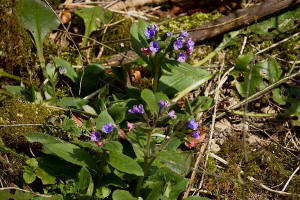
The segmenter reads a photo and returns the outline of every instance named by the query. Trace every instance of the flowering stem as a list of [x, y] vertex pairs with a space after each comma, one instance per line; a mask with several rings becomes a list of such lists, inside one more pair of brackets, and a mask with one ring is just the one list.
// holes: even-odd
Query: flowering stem
[[154, 67], [155, 67], [155, 73], [153, 87], [153, 91], [156, 92], [158, 87], [159, 75], [159, 67], [156, 63]]
[[136, 192], [136, 196], [138, 197], [140, 193], [141, 188], [143, 180], [145, 179], [143, 178], [147, 176], [146, 175], [150, 166], [153, 163], [148, 163], [149, 154], [150, 150], [151, 137], [151, 133], [152, 132], [148, 133], [147, 142], [145, 149], [144, 156], [144, 165], [143, 169], [144, 173], [144, 176], [139, 177], [137, 184]]

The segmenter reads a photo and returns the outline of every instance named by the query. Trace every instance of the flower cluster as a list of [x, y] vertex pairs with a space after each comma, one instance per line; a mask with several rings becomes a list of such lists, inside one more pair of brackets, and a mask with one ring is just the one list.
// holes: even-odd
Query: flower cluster
[[103, 145], [102, 144], [101, 140], [100, 142], [101, 137], [101, 133], [98, 131], [93, 131], [90, 136], [90, 140], [98, 143], [96, 144], [99, 146]]
[[[99, 146], [103, 145], [102, 144], [101, 140], [100, 142], [101, 137], [101, 133], [98, 131], [93, 131], [92, 133], [91, 131], [90, 140], [98, 143], [96, 144]], [[102, 126], [102, 132], [107, 133], [108, 133], [112, 132], [114, 128], [114, 124], [110, 123], [108, 123]]]
[[138, 105], [139, 106], [135, 105], [134, 104], [133, 108], [128, 110], [129, 113], [132, 114], [143, 114], [144, 113], [144, 109], [142, 104]]
[[172, 111], [169, 111], [168, 116], [172, 118], [172, 119], [176, 119], [177, 117], [177, 115], [176, 115], [174, 110], [170, 110]]
[[112, 132], [114, 128], [114, 124], [110, 123], [106, 123], [108, 124], [103, 125], [102, 130], [102, 132], [107, 133], [108, 133]]
[[200, 131], [194, 131], [198, 128], [199, 124], [193, 120], [190, 120], [188, 124], [188, 128], [194, 130], [192, 133], [192, 137], [198, 140], [199, 138], [200, 140]]
[[[151, 55], [152, 52], [155, 53], [159, 51], [160, 50], [160, 46], [157, 40], [155, 40], [150, 42], [149, 47], [143, 48], [141, 48], [142, 54], [143, 56], [147, 56]], [[150, 39], [154, 38], [158, 32], [158, 29], [156, 25], [154, 24], [152, 25], [148, 25], [144, 33], [147, 38]]]
[[161, 100], [158, 102], [158, 106], [161, 108], [167, 107], [166, 108], [170, 107], [170, 105], [169, 101], [165, 100], [167, 101]]
[[176, 59], [180, 62], [185, 62], [186, 58], [187, 60], [187, 56], [186, 52], [191, 55], [193, 51], [194, 47], [194, 43], [195, 44], [191, 37], [190, 38], [188, 32], [183, 30], [182, 32], [181, 30], [179, 37], [177, 37], [173, 43], [173, 46], [174, 50], [178, 50], [182, 49], [185, 50], [178, 53], [178, 58]]
[[145, 36], [149, 39], [154, 38], [152, 37], [156, 37], [155, 36], [158, 31], [158, 29], [156, 25], [154, 24], [152, 25], [148, 25], [145, 31]]

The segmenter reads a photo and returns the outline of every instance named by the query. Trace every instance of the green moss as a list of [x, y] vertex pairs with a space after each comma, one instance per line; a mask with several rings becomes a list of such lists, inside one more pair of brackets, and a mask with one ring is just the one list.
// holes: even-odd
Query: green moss
[[200, 25], [207, 23], [222, 16], [220, 13], [213, 14], [211, 13], [202, 13], [198, 12], [190, 16], [186, 16], [180, 17], [174, 20], [172, 20], [164, 24], [159, 26], [159, 29], [163, 32], [168, 32], [172, 31], [173, 32], [177, 32], [181, 30], [188, 30], [193, 29], [199, 26]]
[[[14, 182], [21, 177], [24, 163], [25, 159], [24, 153], [30, 156], [30, 146], [33, 150], [37, 145], [30, 145], [22, 135], [23, 133], [30, 132], [42, 131], [41, 127], [35, 126], [20, 126], [18, 127], [2, 127], [0, 130], [0, 169], [1, 167], [0, 174], [1, 180], [9, 184], [9, 183]], [[18, 98], [13, 99], [7, 100], [1, 103], [0, 116], [0, 124], [27, 124], [25, 123], [33, 124], [44, 123], [46, 118], [54, 113], [42, 105], [36, 104], [31, 103]]]
[[[15, 99], [8, 100], [4, 102], [0, 111], [0, 124], [37, 124], [44, 123], [46, 118], [52, 114], [52, 111], [43, 106], [43, 105], [31, 103], [18, 98], [13, 98]], [[41, 128], [37, 126], [20, 126], [18, 127], [4, 127], [0, 129], [0, 136], [6, 146], [10, 148], [15, 149], [19, 152], [28, 151], [28, 144], [25, 139], [22, 135], [23, 133], [30, 132], [41, 131]]]
[[1, 53], [0, 66], [3, 67], [6, 72], [11, 73], [18, 75], [25, 71], [26, 73], [26, 67], [34, 63], [34, 58], [31, 57], [31, 49], [32, 45], [29, 34], [24, 30], [20, 24], [16, 10], [17, 4], [19, 0], [0, 0], [0, 11], [1, 9], [0, 16], [0, 49]]
[[[272, 143], [254, 152], [248, 149], [249, 162], [247, 164], [243, 163], [243, 153], [242, 140], [237, 137], [230, 137], [223, 145], [218, 155], [227, 161], [228, 161], [228, 165], [223, 169], [217, 169], [212, 166], [214, 162], [208, 162], [207, 170], [212, 173], [215, 173], [223, 177], [232, 178], [241, 181], [242, 179], [245, 183], [244, 187], [237, 182], [233, 182], [225, 178], [223, 179], [213, 177], [209, 177], [206, 184], [207, 189], [217, 196], [220, 199], [241, 199], [244, 190], [247, 199], [249, 194], [265, 195], [270, 198], [272, 197], [278, 199], [279, 197], [263, 189], [255, 183], [249, 181], [247, 177], [253, 177], [270, 187], [279, 185], [286, 181], [291, 174], [292, 174], [295, 167], [299, 165], [297, 159], [277, 145]], [[287, 192], [298, 193], [300, 185], [300, 177], [296, 174], [286, 190]]]

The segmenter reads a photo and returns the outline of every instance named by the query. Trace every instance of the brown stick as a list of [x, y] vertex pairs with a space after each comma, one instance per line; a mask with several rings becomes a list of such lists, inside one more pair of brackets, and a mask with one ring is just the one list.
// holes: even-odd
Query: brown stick
[[228, 15], [221, 18], [215, 20], [208, 24], [196, 28], [190, 32], [191, 37], [196, 41], [202, 41], [211, 38], [215, 36], [243, 26], [247, 26], [252, 23], [263, 18], [286, 8], [294, 6], [300, 3], [300, 0], [267, 0], [260, 4], [247, 8], [237, 10]]
[[207, 142], [205, 142], [201, 147], [201, 148], [197, 156], [196, 163], [195, 161], [194, 169], [192, 173], [188, 187], [183, 197], [183, 199], [187, 198], [189, 195], [189, 193], [193, 185], [196, 175], [196, 173], [198, 169], [200, 162], [203, 156], [202, 156], [206, 148], [207, 144]]
[[[250, 24], [279, 11], [296, 5], [300, 3], [300, 0], [267, 0], [262, 3], [251, 7], [237, 10], [228, 15], [215, 20], [205, 25], [200, 26], [194, 29], [189, 31], [191, 36], [195, 42], [200, 42], [216, 36], [241, 27], [250, 25]], [[108, 60], [108, 65], [115, 66], [125, 64], [131, 61], [127, 59], [125, 60], [119, 55], [115, 55]], [[133, 59], [131, 60], [135, 59], [139, 56], [133, 51], [128, 51], [127, 54]]]

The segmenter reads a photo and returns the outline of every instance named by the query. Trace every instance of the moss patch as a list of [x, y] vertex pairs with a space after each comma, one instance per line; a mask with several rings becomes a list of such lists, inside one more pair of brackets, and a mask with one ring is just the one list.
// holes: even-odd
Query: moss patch
[[[242, 139], [236, 136], [229, 138], [224, 144], [218, 155], [228, 161], [228, 165], [223, 169], [209, 167], [206, 169], [210, 172], [227, 178], [213, 177], [208, 177], [205, 187], [219, 199], [242, 199], [243, 194], [247, 199], [257, 195], [265, 198], [274, 199], [281, 199], [282, 196], [278, 196], [277, 194], [271, 193], [263, 189], [254, 183], [249, 181], [247, 177], [252, 177], [264, 184], [276, 190], [281, 190], [283, 186], [282, 183], [286, 181], [293, 172], [295, 170], [294, 167], [299, 165], [297, 159], [290, 154], [284, 151], [276, 144], [271, 143], [271, 144], [263, 147], [257, 151], [251, 152], [251, 149], [248, 149], [249, 162], [247, 164], [243, 163], [243, 154]], [[299, 193], [300, 181], [300, 175], [295, 175], [286, 190], [286, 192], [295, 193]], [[236, 179], [239, 182], [232, 182], [228, 178]], [[240, 183], [237, 183], [242, 181], [245, 183], [243, 187]], [[293, 197], [288, 198], [286, 196], [285, 199], [293, 199]]]
[[0, 50], [1, 52], [0, 67], [3, 67], [5, 71], [9, 73], [13, 73], [17, 75], [21, 74], [22, 71], [26, 71], [25, 67], [30, 65], [33, 61], [31, 54], [31, 49], [32, 45], [29, 34], [24, 29], [20, 24], [16, 10], [17, 6], [19, 0], [0, 0], [0, 11], [1, 9], [0, 16]]

